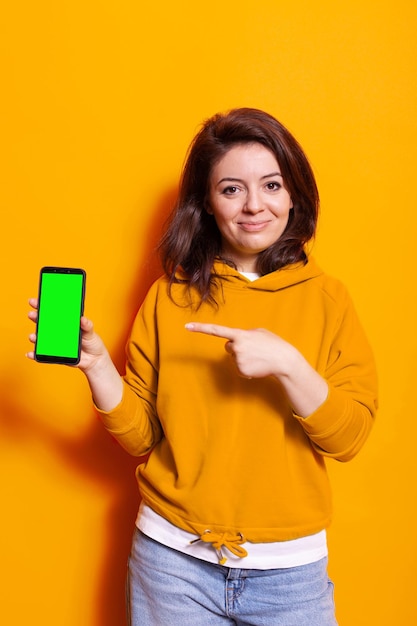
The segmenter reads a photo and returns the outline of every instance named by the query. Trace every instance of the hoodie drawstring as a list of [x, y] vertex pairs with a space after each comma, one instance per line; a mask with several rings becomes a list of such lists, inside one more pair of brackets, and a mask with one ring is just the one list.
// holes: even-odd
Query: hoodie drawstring
[[227, 533], [216, 533], [206, 529], [203, 534], [195, 540], [190, 541], [191, 544], [201, 541], [212, 545], [215, 550], [219, 560], [219, 564], [224, 565], [227, 560], [222, 551], [223, 546], [228, 549], [231, 553], [240, 558], [246, 557], [248, 553], [241, 545], [246, 541], [241, 532], [234, 535]]

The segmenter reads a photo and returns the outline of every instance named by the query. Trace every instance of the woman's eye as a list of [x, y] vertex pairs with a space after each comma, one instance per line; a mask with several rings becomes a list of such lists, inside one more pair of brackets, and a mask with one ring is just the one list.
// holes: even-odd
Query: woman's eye
[[224, 189], [223, 189], [222, 193], [225, 195], [232, 195], [236, 194], [239, 190], [240, 189], [236, 186], [229, 186]]
[[271, 181], [266, 184], [266, 188], [271, 191], [275, 191], [280, 189], [281, 188], [281, 184], [280, 183], [275, 181]]

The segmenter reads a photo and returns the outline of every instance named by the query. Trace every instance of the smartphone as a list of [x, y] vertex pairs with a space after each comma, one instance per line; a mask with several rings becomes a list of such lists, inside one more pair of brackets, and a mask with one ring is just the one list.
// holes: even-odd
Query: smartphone
[[83, 269], [75, 268], [51, 267], [43, 267], [40, 272], [38, 303], [37, 335], [35, 346], [35, 360], [46, 363], [55, 363], [73, 365], [79, 364], [81, 348], [81, 332], [80, 321], [84, 308], [86, 273]]

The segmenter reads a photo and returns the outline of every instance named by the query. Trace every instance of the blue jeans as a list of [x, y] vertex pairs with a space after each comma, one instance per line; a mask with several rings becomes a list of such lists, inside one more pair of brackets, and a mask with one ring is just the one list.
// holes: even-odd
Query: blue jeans
[[292, 568], [268, 570], [236, 569], [205, 562], [167, 547], [149, 538], [136, 529], [134, 536], [127, 580], [128, 626], [338, 626], [334, 616], [333, 585], [327, 575], [327, 558], [312, 564]]

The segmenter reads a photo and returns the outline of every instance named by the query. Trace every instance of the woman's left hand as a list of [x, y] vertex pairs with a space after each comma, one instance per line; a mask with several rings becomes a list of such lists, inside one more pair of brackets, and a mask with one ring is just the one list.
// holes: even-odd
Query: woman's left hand
[[233, 358], [240, 375], [247, 378], [261, 378], [272, 376], [279, 380], [285, 390], [293, 410], [301, 417], [307, 417], [321, 406], [325, 401], [328, 395], [328, 385], [326, 380], [308, 363], [304, 357], [294, 346], [275, 334], [263, 328], [246, 330], [238, 329], [214, 324], [194, 323], [185, 324], [188, 330], [226, 339], [225, 349]]
[[214, 324], [196, 323], [186, 324], [188, 330], [226, 339], [225, 349], [233, 358], [240, 375], [247, 378], [261, 378], [269, 376], [275, 376], [279, 378], [288, 374], [291, 368], [291, 363], [297, 356], [297, 350], [290, 344], [275, 334], [263, 328], [244, 330]]

